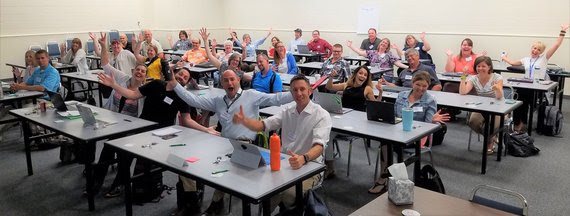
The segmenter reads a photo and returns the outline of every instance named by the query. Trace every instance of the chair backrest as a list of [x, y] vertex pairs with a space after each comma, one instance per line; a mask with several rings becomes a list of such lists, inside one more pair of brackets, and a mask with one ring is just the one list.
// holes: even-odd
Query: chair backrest
[[41, 45], [34, 44], [36, 45], [31, 45], [29, 46], [29, 50], [32, 50], [36, 52], [44, 48], [41, 47]]
[[127, 36], [127, 39], [129, 43], [132, 42], [132, 37], [136, 35], [132, 32], [128, 32], [124, 34]]
[[57, 57], [61, 56], [60, 55], [60, 48], [58, 43], [54, 41], [51, 41], [46, 43], [46, 48], [50, 58]]
[[94, 53], [94, 43], [91, 39], [87, 41], [86, 44], [86, 49], [87, 47], [86, 51], [88, 55], [93, 55]]
[[110, 43], [114, 40], [119, 40], [119, 31], [117, 30], [110, 30], [109, 35], [109, 43]]
[[[519, 215], [528, 215], [528, 204], [525, 198], [519, 193], [509, 190], [493, 186], [485, 185], [477, 185], [472, 191], [472, 195], [470, 201], [476, 203], [493, 208], [514, 214]], [[521, 206], [519, 207], [509, 204], [478, 195], [477, 192], [481, 190], [497, 193], [495, 194], [505, 195], [516, 198], [521, 201]]]

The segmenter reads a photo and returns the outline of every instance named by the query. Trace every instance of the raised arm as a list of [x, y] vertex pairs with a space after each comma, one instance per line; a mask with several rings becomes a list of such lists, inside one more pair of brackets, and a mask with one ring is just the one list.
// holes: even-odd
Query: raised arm
[[201, 125], [192, 119], [189, 113], [179, 113], [179, 117], [181, 120], [181, 122], [182, 126], [183, 126], [199, 130], [206, 133], [211, 133], [209, 134], [220, 136], [220, 132], [219, 132], [215, 130], [215, 126], [213, 127], [205, 127]]
[[560, 46], [562, 43], [566, 32], [569, 28], [570, 25], [568, 24], [565, 24], [561, 25], [561, 30], [559, 36], [556, 41], [551, 48], [547, 51], [546, 56], [547, 59], [551, 59], [550, 58], [556, 51]]
[[172, 35], [170, 34], [169, 34], [167, 35], [167, 39], [171, 48], [171, 49], [176, 50], [176, 47], [175, 49], [174, 44], [172, 39]]
[[422, 49], [427, 52], [431, 49], [431, 46], [425, 38], [426, 35], [425, 32], [422, 32], [420, 35], [420, 39], [421, 39], [424, 45], [423, 45]]
[[146, 60], [146, 56], [145, 58], [142, 54], [141, 56], [141, 50], [142, 44], [144, 40], [142, 34], [139, 34], [139, 38], [138, 42], [135, 36], [132, 37], [132, 43], [133, 53], [135, 56], [135, 57], [139, 63], [144, 63]]
[[359, 55], [362, 56], [367, 57], [366, 51], [362, 50], [358, 48], [353, 47], [352, 42], [353, 41], [349, 40], [347, 42], [347, 46], [353, 51]]
[[100, 83], [104, 85], [112, 88], [121, 95], [129, 99], [134, 99], [132, 100], [138, 99], [143, 97], [138, 88], [136, 90], [132, 90], [117, 84], [113, 76], [112, 75], [110, 76], [106, 74], [102, 73], [98, 74], [99, 82]]
[[[217, 47], [217, 42], [215, 38], [213, 40], [212, 38], [211, 51], [211, 52], [214, 57], [218, 58], [216, 47]], [[208, 56], [208, 59], [212, 58]], [[206, 43], [205, 44], [206, 46]]]
[[[99, 54], [101, 57], [101, 65], [105, 65], [109, 64], [110, 60], [109, 59], [109, 54], [106, 41], [106, 33], [100, 32], [101, 38], [98, 40], [94, 40], [94, 42], [96, 41], [100, 44], [101, 48], [101, 50]], [[94, 35], [92, 38], [96, 39], [96, 37]], [[91, 37], [92, 33], [90, 33], [90, 35]]]
[[222, 64], [220, 60], [215, 57], [212, 52], [209, 45], [209, 41], [208, 38], [210, 34], [208, 33], [206, 28], [202, 28], [198, 31], [201, 36], [205, 44], [206, 53], [208, 58], [213, 65], [217, 68], [219, 69], [221, 65]]
[[336, 77], [338, 73], [337, 72], [337, 71], [333, 69], [329, 75], [329, 77], [326, 84], [325, 88], [331, 91], [344, 91], [344, 90], [346, 87], [346, 83], [342, 83], [334, 84], [333, 81], [333, 77]]
[[399, 48], [397, 44], [393, 43], [390, 44], [392, 45], [390, 45], [392, 49], [396, 50], [398, 56], [403, 58], [404, 56], [405, 58], [404, 53], [400, 48]]
[[505, 56], [502, 56], [502, 60], [506, 62], [511, 65], [516, 66], [522, 65], [522, 62], [519, 60], [511, 60], [510, 57], [509, 59], [507, 55], [503, 55]]
[[409, 68], [409, 66], [402, 63], [401, 60], [396, 60], [394, 63], [394, 65], [399, 66], [397, 67], [405, 69]]
[[101, 56], [101, 52], [98, 42], [98, 38], [97, 40], [96, 34], [95, 34], [91, 32], [89, 32], [89, 37], [92, 39], [94, 47], [94, 51], [96, 56]]
[[445, 71], [448, 72], [455, 72], [455, 62], [453, 60], [453, 53], [449, 48], [446, 52], [447, 58], [446, 66], [445, 67]]

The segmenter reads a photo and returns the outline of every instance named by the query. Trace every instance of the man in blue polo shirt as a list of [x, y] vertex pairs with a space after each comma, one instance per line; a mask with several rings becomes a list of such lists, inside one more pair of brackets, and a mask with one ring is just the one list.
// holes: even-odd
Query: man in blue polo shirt
[[[39, 65], [34, 71], [30, 77], [26, 82], [18, 83], [11, 84], [11, 89], [15, 91], [22, 90], [35, 91], [46, 92], [44, 91], [58, 92], [60, 85], [60, 76], [58, 71], [52, 66], [49, 63], [50, 60], [47, 51], [42, 49], [36, 52], [35, 57]], [[46, 94], [43, 98], [49, 99]]]
[[275, 93], [282, 92], [282, 81], [279, 75], [273, 71], [269, 64], [268, 56], [264, 54], [258, 54], [257, 57], [257, 66], [259, 69], [259, 71], [255, 72], [252, 79], [252, 88], [258, 91], [266, 93]]

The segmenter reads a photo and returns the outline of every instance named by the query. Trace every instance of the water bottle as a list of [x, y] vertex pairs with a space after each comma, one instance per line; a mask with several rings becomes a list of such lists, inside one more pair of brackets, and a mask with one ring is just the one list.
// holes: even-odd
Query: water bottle
[[275, 133], [272, 134], [270, 138], [270, 166], [272, 171], [279, 171], [280, 169], [280, 143], [280, 137]]

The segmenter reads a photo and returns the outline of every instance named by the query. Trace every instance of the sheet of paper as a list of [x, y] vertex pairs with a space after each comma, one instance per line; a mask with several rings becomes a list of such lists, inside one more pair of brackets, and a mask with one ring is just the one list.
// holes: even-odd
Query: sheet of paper
[[169, 127], [167, 128], [166, 128], [158, 130], [152, 132], [153, 135], [158, 136], [162, 136], [174, 134], [181, 132], [181, 130], [170, 127]]

